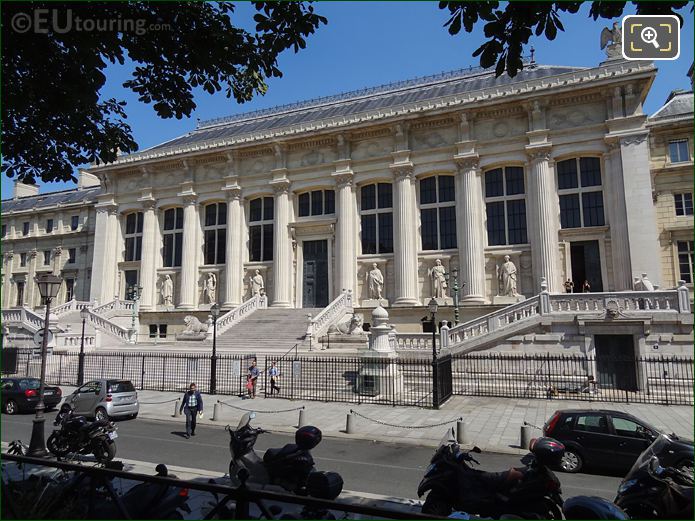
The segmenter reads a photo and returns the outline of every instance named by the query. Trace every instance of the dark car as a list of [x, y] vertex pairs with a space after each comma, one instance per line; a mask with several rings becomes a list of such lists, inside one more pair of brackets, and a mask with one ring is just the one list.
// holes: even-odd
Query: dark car
[[[36, 378], [2, 378], [0, 386], [1, 391], [2, 409], [6, 414], [15, 414], [22, 411], [34, 411], [39, 401], [39, 396], [40, 380]], [[62, 392], [60, 388], [55, 386], [44, 386], [44, 402], [46, 409], [55, 408], [60, 402], [62, 398]]]
[[[561, 470], [572, 473], [578, 472], [586, 466], [607, 468], [613, 470], [620, 471], [629, 469], [644, 450], [661, 434], [659, 430], [647, 423], [627, 413], [610, 410], [569, 409], [556, 411], [543, 427], [544, 436], [552, 437], [563, 443], [567, 449], [560, 465]], [[663, 466], [672, 466], [679, 465], [684, 461], [692, 461], [693, 455], [692, 441], [679, 439], [678, 446], [682, 449], [663, 456]]]

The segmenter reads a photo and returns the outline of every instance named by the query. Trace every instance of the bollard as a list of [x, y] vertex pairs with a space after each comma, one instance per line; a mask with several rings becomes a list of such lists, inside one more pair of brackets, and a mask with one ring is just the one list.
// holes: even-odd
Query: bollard
[[353, 420], [354, 418], [353, 414], [349, 413], [347, 414], [346, 423], [346, 431], [344, 431], [348, 434], [353, 434], [354, 430], [353, 427]]
[[306, 422], [305, 411], [304, 409], [300, 409], [299, 414], [298, 427], [300, 428], [306, 425], [307, 424]]
[[520, 447], [525, 450], [529, 448], [529, 446], [531, 439], [531, 431], [532, 427], [528, 425], [522, 425], [520, 431]]
[[175, 403], [174, 410], [174, 416], [175, 418], [180, 416], [180, 399], [177, 399]]
[[460, 421], [457, 421], [456, 430], [456, 438], [458, 443], [461, 444], [466, 444], [469, 442], [466, 438], [465, 428], [465, 424], [462, 420], [458, 420]]
[[221, 406], [221, 405], [218, 400], [218, 402], [214, 404], [213, 414], [212, 421], [217, 421], [219, 417], [219, 410]]

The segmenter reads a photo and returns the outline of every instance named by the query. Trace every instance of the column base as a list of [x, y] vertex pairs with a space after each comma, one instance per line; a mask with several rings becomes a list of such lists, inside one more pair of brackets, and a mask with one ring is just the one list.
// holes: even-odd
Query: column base
[[225, 302], [221, 304], [221, 308], [223, 309], [230, 310], [234, 308], [239, 306], [242, 303], [238, 302]]
[[460, 297], [459, 304], [464, 306], [473, 305], [478, 305], [487, 304], [490, 302], [486, 298], [480, 295], [467, 295]]
[[293, 306], [288, 302], [280, 301], [276, 301], [272, 303], [270, 307], [277, 308], [292, 308]]
[[393, 302], [393, 307], [404, 307], [421, 306], [421, 302], [418, 299], [410, 297], [399, 297]]
[[191, 304], [180, 304], [176, 306], [176, 311], [192, 311], [197, 310], [195, 306]]

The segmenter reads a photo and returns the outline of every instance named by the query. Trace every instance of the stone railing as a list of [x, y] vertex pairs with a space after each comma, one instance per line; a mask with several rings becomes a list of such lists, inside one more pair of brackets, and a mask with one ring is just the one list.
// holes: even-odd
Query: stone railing
[[678, 291], [640, 291], [605, 293], [549, 294], [550, 313], [603, 313], [613, 310], [617, 313], [647, 311], [651, 312], [658, 311], [667, 311], [676, 312], [680, 311]]
[[[219, 336], [241, 321], [245, 317], [257, 309], [267, 308], [267, 296], [263, 295], [257, 294], [232, 310], [218, 318], [217, 323], [217, 336]], [[212, 330], [208, 333], [212, 334]]]
[[[431, 351], [432, 347], [432, 333], [396, 333], [389, 338], [392, 349], [400, 351], [427, 350]], [[438, 333], [436, 336], [438, 349], [441, 346]]]
[[92, 312], [105, 318], [110, 318], [114, 316], [129, 316], [133, 313], [135, 302], [128, 300], [114, 299], [113, 301], [103, 304], [92, 309]]
[[[71, 333], [59, 333], [55, 338], [56, 344], [55, 348], [80, 348], [82, 338], [81, 334]], [[84, 347], [92, 349], [97, 347], [97, 336], [93, 335], [85, 334], [84, 339]]]
[[135, 343], [135, 335], [133, 330], [124, 328], [117, 324], [95, 313], [93, 309], [89, 309], [89, 323], [95, 327], [120, 340], [127, 343]]
[[23, 307], [19, 308], [2, 309], [2, 323], [10, 323], [21, 324], [26, 329], [34, 332], [43, 328], [44, 326], [44, 318], [28, 308]]
[[326, 334], [330, 326], [334, 324], [345, 316], [345, 314], [353, 312], [352, 290], [345, 290], [318, 314], [311, 319], [307, 336], [313, 336], [313, 338], [319, 338]]
[[89, 307], [91, 303], [87, 301], [78, 301], [73, 299], [61, 305], [51, 309], [51, 313], [52, 313], [58, 316], [65, 313], [73, 311], [78, 311], [84, 308]]

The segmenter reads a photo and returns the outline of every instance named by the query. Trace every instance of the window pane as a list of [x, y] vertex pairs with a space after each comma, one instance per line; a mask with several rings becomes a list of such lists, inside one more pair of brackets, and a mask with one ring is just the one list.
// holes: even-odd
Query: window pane
[[376, 185], [374, 184], [362, 186], [361, 193], [361, 210], [371, 210], [376, 208]]
[[504, 202], [493, 202], [486, 204], [487, 223], [488, 245], [506, 245], [504, 213]]
[[457, 246], [456, 223], [455, 206], [448, 206], [450, 207], [439, 208], [440, 228], [440, 249], [456, 248]]
[[576, 228], [581, 227], [580, 219], [579, 200], [578, 194], [574, 194], [570, 195], [563, 195], [559, 196], [561, 224], [561, 228]]
[[263, 204], [264, 208], [263, 213], [263, 220], [274, 220], [274, 197], [267, 197], [263, 199]]
[[249, 219], [251, 222], [258, 221], [262, 220], [262, 199], [258, 198], [250, 201], [250, 208]]
[[485, 173], [485, 197], [495, 197], [504, 195], [503, 190], [503, 177], [502, 168], [489, 171]]
[[311, 211], [311, 215], [323, 215], [323, 192], [319, 190], [320, 191], [311, 191], [311, 205], [312, 203]]
[[577, 170], [576, 160], [575, 158], [557, 162], [558, 189], [563, 189], [578, 188], [577, 177]]
[[507, 214], [508, 244], [524, 244], [528, 242], [527, 235], [525, 201], [524, 199], [507, 201]]
[[215, 234], [216, 236], [215, 230], [206, 230], [204, 236], [204, 264], [215, 264]]
[[174, 228], [175, 222], [175, 209], [169, 209], [164, 211], [164, 230], [171, 230]]
[[298, 213], [300, 217], [309, 216], [310, 214], [310, 197], [309, 193], [303, 193], [299, 195], [298, 202]]
[[137, 218], [137, 233], [142, 233], [143, 229], [143, 213], [139, 212], [136, 214]]
[[141, 260], [142, 242], [142, 236], [137, 236], [135, 239], [135, 249], [136, 247], [135, 255], [135, 259], [133, 260], [139, 261]]
[[135, 233], [136, 215], [133, 213], [126, 215], [126, 234], [131, 234]]
[[361, 230], [362, 252], [364, 254], [370, 254], [377, 253], [376, 236], [376, 215], [362, 215], [361, 220]]
[[23, 222], [23, 235], [27, 235], [29, 234], [29, 230], [30, 224], [29, 222], [25, 222], [24, 224]]
[[218, 206], [218, 217], [217, 224], [220, 225], [225, 225], [227, 222], [227, 204], [225, 203], [220, 203], [216, 206]]
[[79, 216], [76, 215], [71, 217], [71, 230], [77, 230], [79, 223]]
[[130, 261], [134, 260], [134, 245], [135, 247], [134, 241], [134, 237], [129, 237], [125, 239], [125, 261]]
[[679, 140], [677, 141], [673, 141], [669, 143], [669, 148], [671, 163], [684, 162], [689, 160], [688, 144], [687, 140]]
[[683, 193], [685, 215], [693, 215], [693, 204], [692, 193], [685, 193], [684, 195]]
[[216, 223], [217, 205], [213, 204], [205, 206], [205, 226], [214, 226]]
[[600, 159], [593, 157], [582, 157], [580, 160], [581, 187], [594, 186], [600, 186], [601, 184]]
[[422, 247], [423, 250], [434, 250], [438, 249], [437, 230], [437, 208], [425, 209], [421, 210], [421, 225]]
[[176, 208], [176, 224], [175, 228], [178, 229], [183, 229], [183, 208]]
[[684, 215], [683, 198], [683, 194], [674, 194], [675, 207], [676, 215], [680, 216]]
[[173, 264], [174, 238], [174, 234], [165, 234], [163, 237], [163, 265], [166, 267], [171, 267]]
[[381, 208], [392, 208], [392, 185], [389, 183], [378, 183], [378, 206], [381, 210]]
[[262, 226], [251, 226], [249, 229], [249, 235], [250, 261], [261, 261], [261, 246]]
[[263, 226], [263, 260], [268, 261], [273, 260], [273, 250], [274, 246], [273, 237], [273, 233], [274, 233], [272, 224], [267, 224]]
[[585, 227], [594, 226], [601, 226], [605, 225], [603, 208], [602, 191], [590, 192], [582, 194], [583, 215]]
[[393, 253], [393, 218], [392, 213], [381, 213], [378, 215], [379, 233], [379, 242], [378, 253]]
[[216, 264], [224, 264], [226, 256], [226, 230], [223, 228], [217, 230], [217, 241]]
[[521, 167], [508, 167], [505, 169], [506, 187], [506, 195], [511, 195], [522, 194], [525, 192], [524, 187], [524, 169]]
[[688, 144], [687, 140], [684, 140], [678, 143], [679, 157], [681, 161], [688, 161], [689, 159]]
[[335, 214], [335, 194], [334, 190], [325, 190], [325, 214]]
[[421, 180], [420, 183], [420, 204], [425, 204], [436, 203], [436, 177], [432, 176]]
[[181, 266], [182, 262], [182, 253], [183, 235], [184, 234], [180, 233], [175, 234], [174, 257], [174, 263], [173, 265], [177, 267]]
[[46, 233], [51, 233], [53, 229], [53, 221], [52, 219], [48, 219], [46, 223]]
[[438, 184], [439, 202], [447, 202], [455, 200], [455, 195], [454, 176], [438, 176]]

